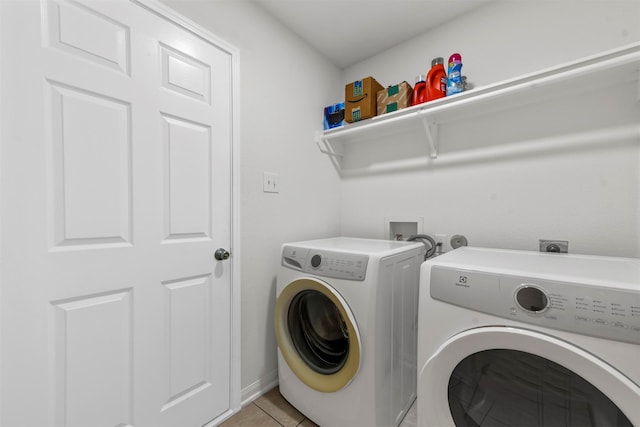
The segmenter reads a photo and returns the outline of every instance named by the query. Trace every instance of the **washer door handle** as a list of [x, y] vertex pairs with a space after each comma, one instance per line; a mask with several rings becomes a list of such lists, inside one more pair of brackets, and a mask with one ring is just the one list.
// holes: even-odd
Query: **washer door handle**
[[222, 248], [218, 248], [215, 252], [214, 255], [215, 259], [219, 261], [227, 260], [230, 256], [230, 254], [226, 249]]

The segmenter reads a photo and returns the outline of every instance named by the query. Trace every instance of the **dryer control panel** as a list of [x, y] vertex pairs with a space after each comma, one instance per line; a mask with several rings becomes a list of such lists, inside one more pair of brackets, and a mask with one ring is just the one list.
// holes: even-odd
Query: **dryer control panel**
[[511, 319], [514, 321], [535, 324], [544, 327], [604, 338], [640, 344], [640, 288], [636, 291], [603, 286], [586, 285], [580, 283], [546, 280], [538, 278], [506, 275], [454, 268], [435, 266], [431, 268], [429, 283], [430, 294], [432, 298], [476, 311]]
[[367, 255], [324, 250], [318, 250], [287, 245], [283, 248], [282, 259], [282, 265], [294, 269], [316, 275], [333, 278], [362, 281], [365, 280], [367, 267], [369, 259]]

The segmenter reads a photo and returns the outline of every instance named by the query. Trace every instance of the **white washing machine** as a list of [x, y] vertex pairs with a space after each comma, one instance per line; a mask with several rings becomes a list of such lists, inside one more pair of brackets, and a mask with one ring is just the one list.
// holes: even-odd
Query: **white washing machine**
[[275, 317], [275, 329], [278, 345], [279, 386], [281, 394], [302, 413], [322, 427], [397, 426], [416, 398], [417, 304], [420, 266], [424, 259], [425, 247], [421, 242], [404, 242], [340, 237], [327, 239], [284, 244], [277, 282]]
[[418, 426], [483, 426], [580, 426], [640, 426], [640, 260], [634, 259], [471, 248], [460, 248], [422, 264], [419, 305], [418, 382]]

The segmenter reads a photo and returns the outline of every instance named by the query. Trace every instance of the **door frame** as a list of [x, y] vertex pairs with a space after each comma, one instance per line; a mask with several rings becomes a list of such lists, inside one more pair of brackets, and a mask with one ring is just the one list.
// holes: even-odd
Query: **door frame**
[[[239, 50], [235, 47], [194, 22], [189, 20], [172, 9], [156, 0], [128, 0], [145, 9], [162, 17], [229, 54], [231, 65], [231, 162], [230, 166], [231, 178], [230, 198], [229, 202], [230, 210], [230, 245], [228, 249], [232, 254], [229, 261], [231, 271], [230, 278], [230, 301], [231, 305], [230, 326], [230, 370], [229, 409], [206, 425], [213, 426], [240, 410], [241, 406], [241, 312], [240, 297], [241, 293], [240, 280], [241, 267], [240, 230], [240, 200], [239, 193], [240, 189], [239, 146]], [[2, 172], [0, 168], [0, 204], [2, 199]], [[2, 271], [2, 254], [0, 254], [0, 272]], [[4, 278], [0, 273], [0, 289]], [[0, 398], [0, 412], [4, 404]], [[1, 16], [4, 9], [0, 8], [0, 19], [5, 17]], [[0, 227], [0, 244], [3, 231]], [[0, 338], [0, 350], [4, 344]], [[0, 148], [0, 160], [2, 160], [2, 152]], [[0, 120], [0, 132], [3, 124]], [[0, 96], [0, 104], [4, 100]], [[0, 140], [0, 147], [4, 141]], [[0, 365], [4, 362], [0, 358]], [[0, 65], [0, 73], [3, 71]]]

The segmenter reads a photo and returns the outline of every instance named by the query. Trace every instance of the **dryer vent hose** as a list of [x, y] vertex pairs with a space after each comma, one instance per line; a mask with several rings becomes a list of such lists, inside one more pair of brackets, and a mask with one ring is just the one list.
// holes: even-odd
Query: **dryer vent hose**
[[434, 256], [436, 251], [437, 245], [434, 239], [430, 236], [426, 234], [417, 234], [409, 237], [406, 241], [413, 241], [418, 240], [422, 241], [426, 248], [426, 251], [424, 259], [426, 260]]

